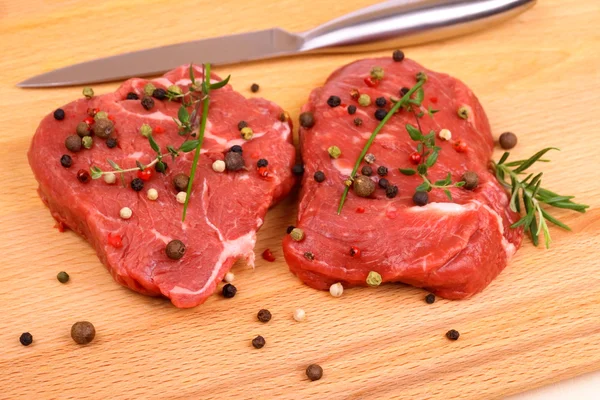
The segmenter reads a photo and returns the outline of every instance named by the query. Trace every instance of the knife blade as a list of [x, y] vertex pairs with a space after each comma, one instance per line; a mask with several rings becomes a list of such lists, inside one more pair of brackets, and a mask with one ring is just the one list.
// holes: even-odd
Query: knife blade
[[54, 70], [23, 81], [18, 86], [31, 88], [76, 85], [119, 80], [135, 76], [146, 76], [160, 74], [179, 65], [192, 62], [198, 64], [208, 62], [219, 65], [298, 54], [305, 52], [350, 52], [376, 50], [427, 42], [465, 34], [485, 28], [519, 14], [535, 4], [537, 0], [390, 0], [348, 14], [303, 33], [291, 33], [278, 28], [198, 40], [138, 51], [89, 61]]

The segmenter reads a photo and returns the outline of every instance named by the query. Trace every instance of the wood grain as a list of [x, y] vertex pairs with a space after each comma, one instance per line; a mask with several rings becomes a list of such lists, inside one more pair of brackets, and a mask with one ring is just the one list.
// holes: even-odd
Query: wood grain
[[[25, 156], [31, 137], [43, 115], [79, 96], [81, 88], [21, 91], [14, 84], [39, 72], [98, 57], [190, 39], [271, 27], [275, 24], [297, 32], [373, 2], [368, 0], [320, 1], [223, 0], [219, 2], [173, 1], [6, 0], [0, 2], [1, 89], [0, 104], [0, 255], [0, 368], [2, 379], [0, 398], [123, 399], [207, 398], [488, 399], [497, 398], [600, 368], [600, 184], [600, 162], [597, 154], [600, 81], [600, 3], [596, 0], [575, 1], [547, 0], [513, 21], [470, 36], [406, 49], [408, 55], [433, 69], [447, 72], [467, 82], [484, 103], [496, 135], [510, 129], [520, 136], [516, 154], [525, 157], [543, 146], [554, 145], [562, 149], [545, 168], [547, 186], [575, 196], [593, 206], [587, 214], [556, 213], [574, 228], [572, 233], [553, 229], [553, 249], [544, 251], [526, 243], [506, 270], [484, 293], [468, 301], [425, 303], [423, 291], [401, 285], [389, 285], [376, 289], [351, 289], [338, 299], [304, 286], [286, 270], [280, 243], [286, 226], [295, 220], [294, 195], [271, 211], [259, 236], [256, 254], [269, 247], [278, 259], [270, 264], [259, 257], [255, 271], [242, 264], [234, 266], [238, 295], [229, 301], [214, 295], [204, 306], [180, 311], [164, 300], [143, 297], [115, 284], [86, 242], [71, 232], [60, 234], [39, 196]], [[232, 84], [248, 96], [251, 82], [261, 84], [260, 94], [282, 105], [296, 118], [312, 87], [320, 85], [334, 68], [362, 56], [358, 55], [329, 55], [275, 60], [218, 68], [221, 75], [232, 73]], [[98, 329], [93, 344], [80, 348], [69, 339], [70, 325], [79, 320], [90, 320]], [[316, 361], [325, 369], [323, 380], [310, 383], [304, 375], [305, 366]], [[254, 315], [261, 308], [269, 308], [275, 317], [267, 324], [260, 324]], [[267, 346], [258, 352], [249, 343], [258, 333], [266, 338]], [[34, 345], [24, 348], [17, 339], [26, 330], [34, 335]], [[291, 315], [298, 306], [306, 310], [307, 320], [296, 324]], [[67, 285], [60, 285], [54, 276], [63, 269], [73, 277]], [[443, 336], [451, 327], [460, 331], [460, 340], [451, 343]], [[97, 94], [114, 89], [117, 84], [95, 86]]]

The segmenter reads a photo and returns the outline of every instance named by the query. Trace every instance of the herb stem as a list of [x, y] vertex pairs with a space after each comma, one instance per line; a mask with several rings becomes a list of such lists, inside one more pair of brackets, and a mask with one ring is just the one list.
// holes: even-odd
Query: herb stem
[[209, 96], [210, 88], [210, 76], [211, 64], [207, 63], [204, 67], [204, 83], [202, 87], [203, 96], [202, 101], [202, 113], [200, 126], [198, 134], [198, 144], [196, 148], [190, 174], [186, 199], [184, 205], [182, 216], [182, 222], [185, 221], [186, 214], [189, 203], [193, 183], [199, 159], [201, 147], [202, 147], [206, 125], [210, 100]]
[[[350, 179], [353, 179], [357, 172], [364, 157], [378, 134], [395, 112], [407, 103], [410, 99], [411, 95], [421, 87], [426, 81], [422, 79], [417, 82], [390, 110], [375, 129], [367, 141], [355, 164], [351, 174]], [[346, 186], [343, 193], [338, 207], [337, 214], [340, 215], [349, 191], [350, 187]]]

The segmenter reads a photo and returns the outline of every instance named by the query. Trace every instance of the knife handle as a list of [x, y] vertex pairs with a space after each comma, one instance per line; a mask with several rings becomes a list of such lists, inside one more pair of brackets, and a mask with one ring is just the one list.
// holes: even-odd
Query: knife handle
[[521, 13], [535, 4], [537, 0], [392, 0], [364, 8], [333, 20], [301, 34], [303, 41], [300, 51], [340, 52], [371, 51], [417, 44], [466, 34], [505, 20]]

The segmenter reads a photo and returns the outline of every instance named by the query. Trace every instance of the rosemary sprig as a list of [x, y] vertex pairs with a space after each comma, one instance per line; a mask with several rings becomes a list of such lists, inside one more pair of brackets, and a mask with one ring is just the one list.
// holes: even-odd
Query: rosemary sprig
[[[402, 107], [410, 103], [412, 94], [418, 91], [422, 87], [426, 80], [426, 78], [420, 78], [417, 82], [400, 100], [398, 100], [375, 129], [367, 141], [357, 160], [351, 173], [350, 180], [353, 180], [363, 159], [378, 134], [392, 116]], [[340, 215], [349, 191], [350, 187], [346, 185], [338, 207], [337, 214]]]
[[546, 249], [550, 246], [551, 239], [547, 221], [567, 230], [571, 230], [568, 226], [554, 217], [541, 206], [543, 204], [559, 208], [568, 209], [583, 213], [590, 206], [573, 202], [574, 196], [563, 196], [541, 187], [543, 173], [531, 174], [521, 180], [521, 176], [536, 162], [549, 162], [541, 158], [550, 150], [560, 150], [556, 148], [549, 147], [539, 151], [528, 159], [510, 162], [506, 162], [509, 156], [509, 152], [505, 152], [498, 162], [492, 162], [492, 167], [498, 180], [510, 193], [510, 209], [515, 212], [525, 211], [523, 217], [511, 226], [511, 228], [523, 227], [529, 234], [535, 247], [539, 244], [539, 236], [543, 233]]
[[[202, 113], [197, 142], [195, 149], [195, 153], [191, 169], [186, 198], [184, 205], [182, 216], [182, 222], [185, 221], [186, 214], [190, 199], [192, 186], [196, 171], [201, 149], [203, 143], [210, 101], [209, 95], [211, 90], [210, 77], [211, 63], [204, 64], [204, 75], [201, 87], [203, 96], [202, 99]], [[191, 72], [191, 79], [194, 86], [196, 85], [195, 78]], [[223, 86], [220, 86], [216, 87], [217, 89]]]

